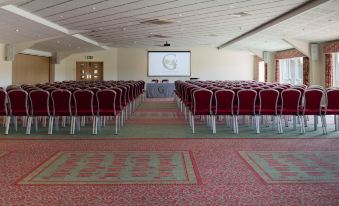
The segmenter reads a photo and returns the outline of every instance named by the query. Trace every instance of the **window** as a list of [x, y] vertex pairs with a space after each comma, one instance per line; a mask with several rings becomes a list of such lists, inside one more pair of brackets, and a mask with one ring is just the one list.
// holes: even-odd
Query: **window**
[[302, 56], [297, 58], [283, 59], [279, 61], [280, 67], [280, 82], [283, 83], [289, 83], [295, 85], [302, 85], [303, 83], [303, 60]]
[[258, 80], [262, 82], [266, 81], [265, 80], [265, 65], [264, 61], [259, 61], [259, 66], [258, 64], [259, 68], [259, 78]]
[[334, 67], [334, 86], [337, 87], [339, 86], [339, 53], [332, 54], [334, 55], [334, 65], [333, 63]]

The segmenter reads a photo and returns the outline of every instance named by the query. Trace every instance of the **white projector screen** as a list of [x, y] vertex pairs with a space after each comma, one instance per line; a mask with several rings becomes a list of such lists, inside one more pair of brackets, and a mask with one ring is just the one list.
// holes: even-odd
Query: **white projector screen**
[[190, 76], [191, 74], [191, 55], [190, 51], [149, 51], [148, 54], [148, 76]]

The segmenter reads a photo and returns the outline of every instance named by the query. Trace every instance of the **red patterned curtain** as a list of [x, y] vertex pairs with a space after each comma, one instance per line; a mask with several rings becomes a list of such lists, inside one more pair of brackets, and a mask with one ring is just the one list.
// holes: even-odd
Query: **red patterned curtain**
[[303, 57], [303, 84], [309, 86], [309, 58], [307, 57]]
[[280, 82], [280, 64], [279, 59], [276, 59], [275, 62], [276, 69], [275, 72], [275, 82]]
[[325, 54], [325, 84], [326, 87], [332, 87], [333, 85], [333, 61], [332, 57], [333, 58], [331, 53], [329, 54]]

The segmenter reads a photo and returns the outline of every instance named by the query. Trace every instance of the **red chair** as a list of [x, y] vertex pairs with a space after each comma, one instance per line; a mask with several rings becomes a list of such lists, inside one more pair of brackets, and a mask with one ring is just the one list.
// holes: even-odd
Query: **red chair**
[[331, 88], [326, 91], [326, 107], [324, 108], [322, 113], [325, 115], [334, 115], [335, 128], [335, 132], [339, 130], [339, 89], [337, 88]]
[[192, 103], [190, 109], [190, 121], [192, 128], [192, 132], [195, 133], [194, 122], [194, 116], [198, 115], [201, 116], [207, 116], [208, 120], [211, 119], [212, 132], [215, 133], [215, 117], [213, 114], [211, 106], [211, 102], [212, 100], [213, 94], [211, 91], [204, 89], [195, 89], [192, 94]]
[[50, 123], [49, 123], [51, 126], [49, 134], [52, 134], [53, 130], [53, 123], [55, 118], [56, 129], [58, 130], [58, 123], [59, 117], [70, 117], [71, 119], [71, 123], [70, 134], [73, 134], [73, 127], [75, 127], [75, 119], [73, 116], [71, 102], [73, 98], [72, 97], [72, 93], [69, 91], [64, 89], [57, 89], [59, 90], [55, 90], [51, 93], [52, 99], [53, 110], [52, 114], [53, 116], [54, 117], [50, 118]]
[[0, 90], [0, 116], [2, 116], [3, 125], [5, 125], [5, 121], [8, 114], [7, 107], [7, 94], [5, 90], [1, 89]]
[[[38, 131], [38, 117], [50, 117], [50, 107], [49, 105], [50, 95], [48, 91], [40, 90], [34, 90], [29, 93], [30, 105], [29, 117], [28, 118], [27, 125], [26, 134], [30, 134], [32, 121], [34, 116], [35, 124], [35, 130]], [[51, 127], [51, 125], [49, 125], [49, 130]], [[45, 120], [44, 118], [44, 122], [45, 124]]]
[[259, 133], [259, 118], [256, 114], [255, 103], [257, 94], [255, 90], [248, 89], [245, 89], [238, 91], [237, 95], [238, 99], [238, 105], [236, 109], [235, 116], [235, 133], [238, 134], [238, 120], [237, 116], [242, 115], [244, 115], [253, 116], [255, 120], [256, 130], [257, 133]]
[[[26, 117], [29, 115], [28, 110], [28, 93], [22, 89], [12, 89], [7, 93], [8, 97], [9, 109], [9, 114], [6, 119], [6, 125], [5, 134], [8, 134], [11, 117], [13, 117], [15, 129], [17, 132], [17, 117], [20, 116]], [[24, 119], [23, 121], [24, 125], [26, 122]]]
[[120, 85], [116, 87], [120, 89], [121, 89], [121, 106], [123, 111], [121, 112], [125, 114], [123, 115], [122, 113], [122, 121], [121, 119], [122, 127], [124, 122], [126, 119], [127, 121], [128, 116], [126, 115], [128, 115], [127, 108], [128, 104], [127, 103], [127, 91], [128, 91], [127, 87]]
[[[321, 118], [322, 126], [323, 130], [323, 134], [327, 134], [327, 127], [326, 122], [325, 115], [322, 111], [322, 101], [324, 94], [323, 90], [319, 89], [307, 89], [304, 94], [304, 100], [303, 112], [302, 114], [304, 119], [306, 115], [314, 115], [314, 130], [318, 129], [317, 128], [318, 118], [319, 115]], [[305, 132], [305, 131], [306, 130], [302, 131]]]
[[[301, 92], [299, 90], [295, 89], [287, 89], [283, 91], [282, 91], [281, 95], [282, 99], [282, 103], [280, 115], [291, 115], [294, 117], [293, 120], [293, 126], [295, 130], [296, 128], [296, 117], [298, 117], [300, 124], [300, 132], [303, 133], [305, 128], [304, 127], [304, 120], [302, 114], [302, 109], [300, 105], [301, 96]], [[283, 129], [281, 124], [280, 127], [280, 131], [283, 132]]]
[[[97, 91], [98, 107], [97, 115], [101, 117], [101, 116], [106, 117], [106, 116], [111, 117], [115, 117], [115, 134], [118, 134], [118, 124], [119, 120], [118, 118], [118, 114], [115, 108], [115, 104], [116, 98], [117, 95], [115, 91], [108, 89], [104, 90], [102, 90], [98, 92]], [[97, 122], [100, 118], [97, 117]], [[100, 125], [98, 122], [97, 125]]]
[[115, 88], [110, 89], [116, 92], [115, 107], [116, 113], [119, 115], [121, 115], [121, 117], [119, 117], [120, 121], [119, 120], [118, 129], [121, 125], [122, 127], [122, 122], [124, 118], [124, 112], [123, 108], [122, 103], [123, 90], [120, 88], [115, 87]]
[[273, 121], [272, 128], [274, 129], [276, 121], [278, 124], [278, 129], [279, 133], [281, 133], [280, 128], [281, 128], [280, 124], [282, 124], [281, 120], [278, 115], [278, 107], [279, 91], [272, 89], [264, 89], [259, 92], [259, 106], [257, 106], [257, 113], [259, 116], [268, 115], [273, 116]]
[[231, 90], [227, 89], [221, 89], [219, 90], [218, 90], [214, 93], [215, 103], [216, 104], [215, 109], [213, 112], [215, 115], [220, 116], [225, 116], [226, 121], [227, 121], [226, 116], [232, 116], [232, 128], [235, 133], [235, 126], [234, 128], [235, 119], [233, 107], [233, 103], [235, 95], [235, 92]]
[[[80, 121], [79, 117], [82, 117], [81, 120], [83, 126], [85, 125], [86, 117], [90, 116], [91, 118], [92, 116], [93, 125], [92, 134], [97, 134], [95, 133], [96, 123], [96, 118], [93, 107], [93, 101], [94, 95], [92, 91], [88, 90], [77, 90], [79, 91], [75, 91], [73, 95], [75, 103], [75, 113], [74, 115], [76, 119], [78, 126]], [[72, 134], [76, 133], [75, 132], [75, 128], [73, 125], [73, 129]], [[80, 126], [77, 127], [80, 129]]]

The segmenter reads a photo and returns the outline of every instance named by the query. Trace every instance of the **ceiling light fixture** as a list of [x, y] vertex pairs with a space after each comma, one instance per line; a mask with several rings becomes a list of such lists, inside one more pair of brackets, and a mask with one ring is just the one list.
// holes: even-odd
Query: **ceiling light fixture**
[[54, 23], [46, 19], [40, 17], [24, 10], [16, 6], [12, 5], [7, 5], [0, 7], [3, 9], [10, 12], [30, 20], [43, 25], [51, 28], [66, 34], [68, 35], [72, 35], [73, 37], [77, 38], [86, 42], [102, 48], [105, 49], [110, 49], [109, 47], [100, 45], [99, 43], [80, 34], [74, 34], [74, 32], [73, 31]]
[[251, 15], [249, 13], [245, 12], [240, 12], [238, 13], [234, 13], [229, 15], [229, 16], [234, 17], [241, 17]]
[[96, 10], [96, 7], [91, 8], [94, 10]]
[[19, 29], [17, 28], [14, 30], [17, 32], [19, 32]]

